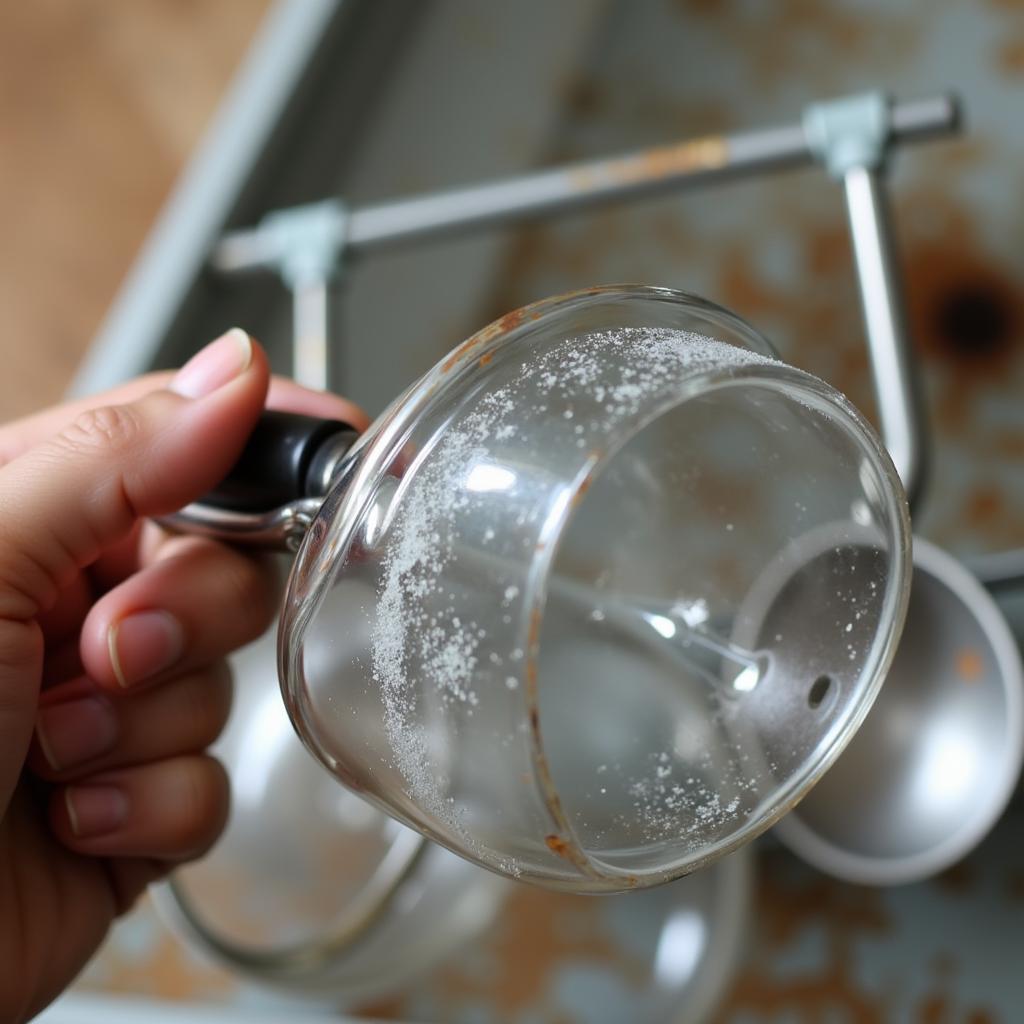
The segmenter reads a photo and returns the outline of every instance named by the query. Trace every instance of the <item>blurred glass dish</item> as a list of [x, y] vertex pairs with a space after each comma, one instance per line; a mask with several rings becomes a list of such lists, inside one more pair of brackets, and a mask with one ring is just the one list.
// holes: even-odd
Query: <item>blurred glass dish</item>
[[[342, 782], [412, 828], [485, 867], [513, 877], [577, 891], [612, 892], [658, 884], [699, 868], [755, 837], [795, 804], [837, 757], [870, 708], [896, 646], [907, 601], [909, 528], [903, 492], [886, 452], [866, 422], [834, 388], [775, 359], [770, 344], [739, 318], [701, 299], [664, 289], [608, 286], [549, 300], [509, 314], [472, 337], [415, 384], [352, 447], [316, 437], [320, 449], [303, 454], [322, 499], [293, 567], [280, 626], [279, 670], [289, 715], [310, 751]], [[807, 589], [856, 613], [856, 628], [808, 632], [796, 606], [773, 609], [774, 630], [743, 646], [741, 608], [764, 574], [805, 564], [802, 550], [826, 531], [833, 541], [828, 570], [804, 578]], [[257, 444], [247, 464], [273, 461]], [[366, 639], [364, 646], [340, 642], [351, 631]]]
[[491, 924], [509, 884], [426, 841], [339, 785], [308, 755], [295, 735], [279, 696], [273, 642], [268, 636], [232, 659], [238, 684], [231, 721], [214, 750], [226, 767], [232, 783], [232, 809], [225, 835], [202, 861], [177, 869], [170, 881], [154, 888], [154, 901], [159, 912], [184, 939], [217, 961], [251, 980], [313, 999], [327, 996], [334, 1005], [363, 1001], [391, 993], [426, 972]]
[[556, 1021], [563, 1024], [696, 1024], [715, 1019], [751, 943], [755, 852], [751, 845], [695, 874], [655, 890], [601, 897], [547, 891], [525, 886], [513, 887], [497, 920], [480, 940], [388, 1003], [388, 1014], [407, 1021]]
[[272, 645], [265, 638], [234, 657], [238, 696], [230, 725], [215, 750], [231, 775], [235, 801], [226, 835], [203, 861], [177, 869], [171, 881], [154, 888], [156, 910], [190, 946], [252, 982], [297, 999], [353, 1008], [388, 996], [408, 1019], [447, 1019], [462, 1012], [459, 992], [503, 1020], [508, 1013], [507, 990], [514, 989], [519, 1010], [557, 1008], [566, 1021], [697, 1024], [717, 1007], [737, 969], [748, 932], [753, 886], [753, 852], [747, 847], [695, 874], [653, 891], [597, 898], [518, 887], [420, 838], [342, 788], [300, 747], [277, 694]]

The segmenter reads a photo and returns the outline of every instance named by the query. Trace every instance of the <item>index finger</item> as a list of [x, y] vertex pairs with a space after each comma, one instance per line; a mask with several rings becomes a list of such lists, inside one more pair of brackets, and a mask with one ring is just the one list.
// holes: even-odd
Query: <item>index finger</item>
[[[167, 387], [175, 372], [169, 370], [149, 373], [133, 379], [105, 392], [65, 402], [0, 427], [0, 466], [4, 465], [39, 443], [55, 435], [75, 421], [81, 413], [99, 406], [128, 404], [148, 393]], [[273, 409], [344, 421], [360, 432], [366, 429], [370, 421], [365, 412], [352, 402], [330, 393], [306, 388], [287, 378], [274, 377], [271, 382], [266, 405]]]

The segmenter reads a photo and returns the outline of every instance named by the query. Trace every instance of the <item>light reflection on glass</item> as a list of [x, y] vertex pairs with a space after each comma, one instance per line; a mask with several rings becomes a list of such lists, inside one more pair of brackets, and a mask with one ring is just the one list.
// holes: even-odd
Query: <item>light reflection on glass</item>
[[365, 518], [363, 543], [367, 545], [373, 544], [377, 541], [378, 535], [378, 529], [381, 523], [382, 515], [382, 508], [380, 502], [375, 502], [371, 504]]
[[737, 691], [746, 692], [752, 691], [757, 685], [761, 678], [761, 674], [757, 665], [751, 664], [740, 671], [733, 681], [733, 686]]
[[258, 805], [263, 801], [272, 775], [279, 760], [288, 744], [292, 742], [294, 734], [277, 688], [272, 686], [262, 698], [238, 751], [237, 767], [232, 776], [233, 793], [236, 804]]
[[470, 471], [466, 480], [466, 489], [477, 492], [508, 491], [514, 487], [517, 481], [517, 475], [508, 468], [490, 463], [481, 462], [475, 465]]
[[666, 639], [671, 639], [676, 635], [677, 629], [675, 623], [669, 618], [661, 615], [653, 614], [648, 614], [646, 617], [649, 623], [660, 635]]
[[670, 916], [663, 927], [655, 955], [654, 978], [657, 984], [677, 988], [689, 982], [700, 960], [707, 937], [707, 925], [697, 912], [691, 909], [676, 911]]

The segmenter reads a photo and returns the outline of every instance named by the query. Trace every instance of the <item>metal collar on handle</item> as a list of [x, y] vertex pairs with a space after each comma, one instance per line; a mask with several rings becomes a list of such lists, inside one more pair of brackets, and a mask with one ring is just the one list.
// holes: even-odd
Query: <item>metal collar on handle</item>
[[296, 552], [322, 504], [321, 498], [304, 498], [267, 512], [248, 513], [225, 509], [201, 503], [194, 503], [171, 515], [158, 519], [159, 523], [171, 531], [209, 537], [233, 543], [292, 553]]
[[227, 505], [201, 500], [157, 521], [163, 526], [175, 532], [204, 536], [242, 545], [295, 553], [320, 510], [326, 495], [336, 487], [345, 486], [358, 460], [358, 436], [354, 430], [342, 429], [322, 443], [313, 457], [306, 475], [304, 497], [299, 497], [268, 510], [246, 511]]

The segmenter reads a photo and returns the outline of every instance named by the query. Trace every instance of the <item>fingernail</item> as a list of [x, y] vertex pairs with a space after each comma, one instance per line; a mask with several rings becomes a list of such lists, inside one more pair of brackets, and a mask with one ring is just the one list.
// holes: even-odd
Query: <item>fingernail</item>
[[184, 647], [184, 632], [178, 620], [168, 613], [162, 610], [135, 613], [112, 625], [108, 632], [108, 650], [114, 674], [121, 687], [128, 687], [151, 677], [173, 664], [181, 657]]
[[58, 771], [82, 764], [110, 750], [116, 741], [117, 725], [113, 710], [106, 701], [91, 697], [43, 707], [39, 712], [36, 727], [36, 735], [41, 749], [51, 767]]
[[192, 357], [177, 373], [170, 384], [170, 390], [189, 398], [198, 398], [209, 394], [238, 377], [250, 364], [252, 357], [252, 344], [249, 335], [237, 326], [209, 344]]
[[128, 799], [122, 790], [112, 786], [91, 785], [70, 787], [65, 790], [65, 801], [72, 833], [79, 838], [91, 838], [115, 831], [127, 820], [129, 809]]

